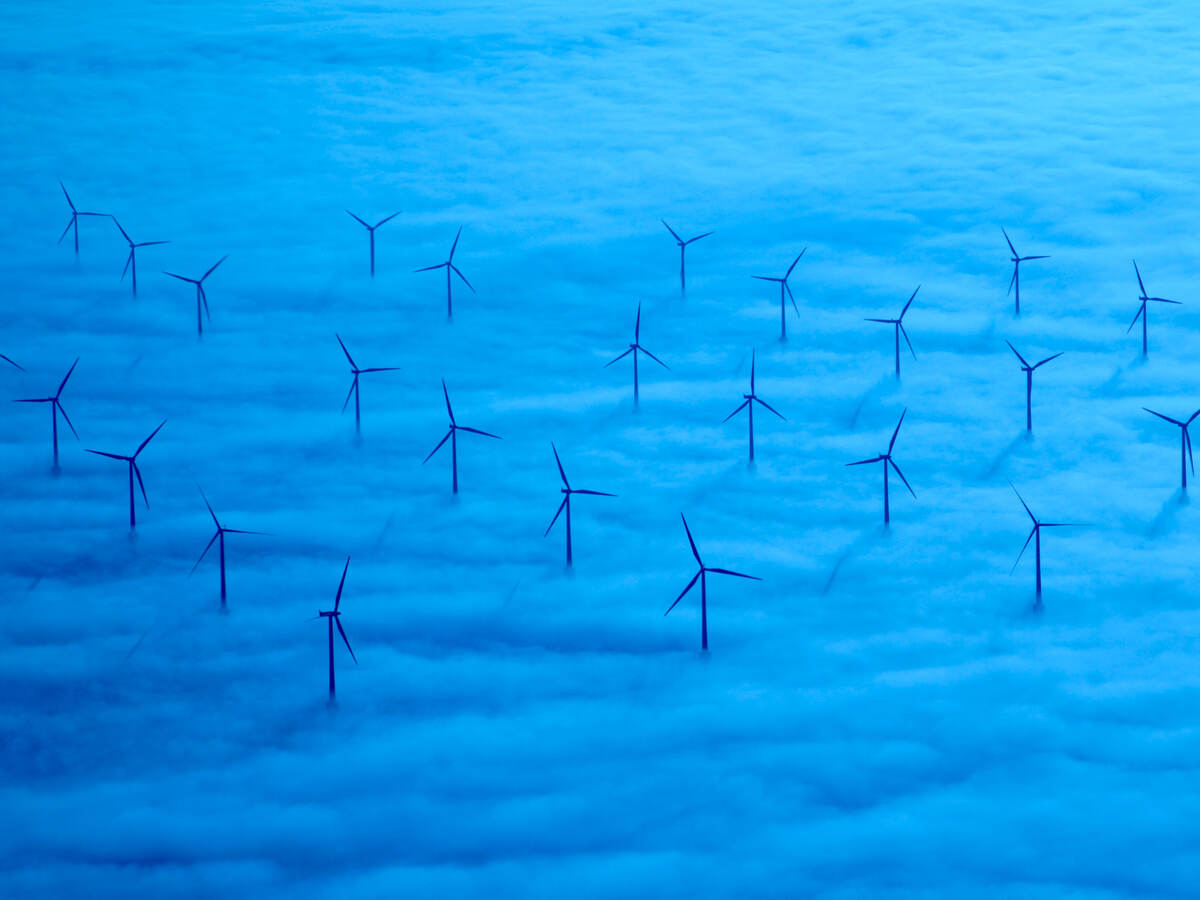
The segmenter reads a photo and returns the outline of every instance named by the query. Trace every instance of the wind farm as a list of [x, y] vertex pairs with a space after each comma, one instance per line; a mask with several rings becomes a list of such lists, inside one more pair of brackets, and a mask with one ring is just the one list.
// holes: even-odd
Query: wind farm
[[1173, 4], [1118, 9], [857, 3], [790, 11], [764, 5], [497, 6], [161, 4], [15, 6], [6, 19], [8, 94], [0, 377], [10, 418], [1, 432], [0, 694], [2, 801], [15, 825], [0, 835], [0, 897], [516, 897], [977, 898], [1122, 900], [1187, 897], [1200, 616], [1194, 610], [1200, 531], [1190, 430], [1200, 419], [1200, 315], [1191, 300], [1194, 136], [1186, 99], [1200, 72], [1191, 17]]

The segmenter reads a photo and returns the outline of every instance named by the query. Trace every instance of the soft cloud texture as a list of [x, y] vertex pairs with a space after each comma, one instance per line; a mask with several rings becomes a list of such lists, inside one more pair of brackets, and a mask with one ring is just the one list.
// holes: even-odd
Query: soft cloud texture
[[[63, 437], [63, 475], [51, 477], [45, 410], [12, 404], [1, 437], [4, 626], [0, 630], [0, 893], [6, 896], [572, 897], [1187, 897], [1194, 891], [1199, 620], [1194, 611], [1195, 511], [1178, 496], [1178, 436], [1140, 407], [1187, 416], [1198, 406], [1194, 115], [1200, 36], [1188, 5], [1064, 5], [611, 6], [462, 4], [446, 10], [343, 4], [116, 3], [33, 4], [6, 11], [1, 254], [5, 291], [0, 348], [29, 371], [0, 370], [8, 397], [44, 396], [80, 356], [63, 400], [82, 438]], [[136, 238], [173, 241], [139, 253], [139, 299], [119, 279], [125, 244], [105, 220], [82, 221], [80, 260], [53, 242], [67, 217], [60, 177], [80, 207], [115, 213]], [[678, 515], [684, 510], [707, 561], [763, 577], [712, 581], [709, 658], [698, 657], [698, 597], [661, 616], [694, 572]], [[1009, 478], [1042, 517], [1091, 523], [1045, 539], [1046, 610], [1031, 616], [1032, 561], [1008, 573], [1028, 527]], [[325, 709], [325, 624], [309, 620], [331, 601], [346, 553], [353, 555], [342, 610], [361, 665], [339, 654], [339, 708]], [[561, 532], [541, 536], [560, 499], [549, 441], [555, 440], [573, 483], [621, 495], [574, 506], [575, 570], [565, 574]], [[273, 534], [229, 538], [230, 616], [218, 616], [215, 562], [187, 575], [211, 533], [197, 482], [229, 525]], [[907, 406], [896, 454], [919, 497], [894, 494], [893, 530], [881, 532], [878, 470], [842, 464], [879, 452]], [[443, 377], [463, 422], [504, 436], [460, 445], [461, 495], [451, 500], [446, 458], [419, 463], [444, 433]], [[124, 470], [81, 449], [129, 451], [164, 417], [169, 422], [140, 460], [151, 505], [128, 536]], [[720, 423], [744, 391], [753, 346], [761, 392], [789, 421], [759, 419], [756, 468], [745, 466], [745, 422]], [[623, 348], [639, 300], [645, 341], [672, 369], [643, 368], [641, 411], [632, 411], [629, 370], [602, 365]], [[350, 381], [335, 329], [363, 364], [404, 368], [363, 382], [363, 442], [338, 410]], [[792, 281], [802, 313], [779, 345], [777, 292], [748, 276], [776, 271], [808, 245]], [[919, 358], [894, 381], [890, 333], [861, 319], [891, 315], [922, 284], [906, 322]], [[1152, 312], [1149, 361], [1125, 329], [1136, 310], [1135, 255], [1151, 292], [1188, 304]], [[461, 224], [457, 261], [479, 293], [459, 292], [448, 325], [441, 274], [411, 272], [439, 260]], [[1032, 356], [1066, 353], [1036, 376], [1034, 439], [1023, 437], [1025, 379], [1003, 339]], [[231, 254], [207, 285], [213, 325], [196, 341], [193, 290], [158, 273], [202, 271]], [[1022, 319], [1012, 319], [1002, 223], [1022, 251], [1053, 256], [1023, 272]], [[658, 218], [685, 232], [717, 231], [689, 251], [689, 297], [677, 296], [677, 250]], [[343, 208], [372, 219], [405, 211], [378, 232], [376, 280], [367, 279], [367, 239]]]

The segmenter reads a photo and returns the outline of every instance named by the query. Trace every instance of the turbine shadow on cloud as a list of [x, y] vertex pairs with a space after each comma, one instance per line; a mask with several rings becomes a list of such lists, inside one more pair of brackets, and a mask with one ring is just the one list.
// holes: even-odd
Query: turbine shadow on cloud
[[1174, 530], [1177, 526], [1178, 513], [1191, 503], [1186, 490], [1182, 488], [1176, 488], [1162, 504], [1159, 511], [1149, 526], [1147, 533], [1149, 537], [1157, 537]]
[[829, 593], [843, 566], [853, 558], [864, 547], [877, 543], [881, 540], [890, 538], [892, 530], [886, 525], [876, 525], [864, 530], [839, 553], [821, 589], [822, 596]]
[[1013, 453], [1021, 447], [1032, 445], [1034, 440], [1033, 433], [1022, 430], [992, 459], [982, 476], [981, 480], [990, 480], [1000, 473], [1005, 464]]

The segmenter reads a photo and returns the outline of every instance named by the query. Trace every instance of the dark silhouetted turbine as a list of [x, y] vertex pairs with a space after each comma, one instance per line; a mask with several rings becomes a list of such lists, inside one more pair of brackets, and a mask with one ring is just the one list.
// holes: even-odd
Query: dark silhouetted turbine
[[885, 526], [890, 521], [889, 480], [889, 467], [894, 469], [906, 487], [915, 498], [915, 492], [892, 457], [892, 452], [902, 423], [907, 411], [905, 408], [890, 439], [887, 451], [882, 453], [875, 457], [846, 464], [848, 466], [855, 466], [883, 462], [883, 475], [884, 501], [883, 505]]
[[705, 566], [696, 546], [685, 518], [681, 512], [681, 517], [691, 550], [699, 568], [697, 573], [665, 612], [664, 616], [670, 613], [683, 598], [699, 581], [701, 589], [701, 645], [703, 652], [708, 650], [706, 577], [708, 573], [723, 574], [753, 580], [763, 580], [755, 576], [749, 575], [726, 569]]

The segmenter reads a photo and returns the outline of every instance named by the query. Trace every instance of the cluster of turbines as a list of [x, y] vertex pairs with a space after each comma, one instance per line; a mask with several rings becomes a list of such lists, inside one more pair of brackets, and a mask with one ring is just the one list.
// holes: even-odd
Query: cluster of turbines
[[[131, 275], [132, 294], [137, 295], [137, 248], [169, 243], [165, 241], [135, 242], [112, 214], [78, 210], [62, 182], [71, 217], [59, 238], [59, 244], [72, 233], [75, 255], [79, 253], [79, 218], [110, 218], [130, 247], [121, 276]], [[668, 615], [699, 582], [701, 617], [701, 648], [708, 650], [707, 574], [719, 574], [761, 581], [754, 575], [705, 565], [682, 513], [683, 528], [699, 570], [666, 611]], [[573, 564], [571, 502], [574, 495], [616, 497], [613, 493], [572, 487], [553, 441], [550, 446], [561, 481], [562, 500], [546, 529], [546, 536], [563, 516], [568, 567]], [[892, 455], [908, 409], [903, 410], [883, 453], [845, 464], [855, 466], [881, 463], [883, 478], [883, 517], [885, 525], [891, 522], [890, 475], [893, 471], [913, 497], [917, 495]], [[167, 422], [163, 421], [128, 455], [88, 448], [88, 452], [122, 462], [127, 465], [130, 529], [136, 529], [136, 486], [148, 508], [148, 498], [138, 463], [139, 456]], [[500, 435], [458, 424], [444, 379], [442, 387], [449, 422], [446, 434], [422, 461], [424, 465], [449, 442], [452, 492], [458, 493], [458, 436], [460, 432], [500, 440]], [[22, 398], [14, 402], [48, 404], [51, 414], [51, 444], [54, 472], [60, 471], [58, 428], [59, 414], [78, 440], [78, 435], [62, 403], [62, 395], [79, 362], [76, 358], [51, 396]], [[329, 698], [335, 699], [334, 632], [335, 626], [353, 660], [357, 662], [341, 621], [340, 604], [351, 559], [347, 557], [331, 610], [319, 611], [317, 618], [327, 619]], [[225, 538], [227, 534], [260, 535], [265, 533], [224, 527], [202, 490], [201, 497], [217, 530], [192, 569], [193, 573], [216, 543], [220, 578], [220, 610], [227, 611]], [[1013, 567], [1014, 572], [1030, 542], [1035, 544], [1035, 607], [1042, 606], [1041, 529], [1081, 524], [1039, 521], [1013, 485], [1014, 492], [1033, 525]], [[758, 395], [756, 384], [756, 351], [752, 351], [749, 391], [725, 421], [747, 411], [749, 460], [755, 460], [754, 417], [755, 404], [786, 422], [782, 414]], [[638, 304], [632, 343], [604, 367], [632, 356], [634, 404], [640, 401], [639, 353], [667, 370], [668, 366], [641, 343], [642, 307]], [[359, 367], [340, 335], [334, 335], [350, 366], [352, 381], [341, 411], [354, 399], [356, 434], [361, 433], [360, 378], [363, 374], [396, 371], [398, 367]], [[787, 340], [787, 302], [800, 314], [788, 280], [807, 251], [803, 248], [780, 277], [756, 275], [752, 278], [779, 284], [780, 340]], [[895, 318], [870, 318], [866, 321], [892, 325], [896, 376], [900, 377], [901, 336], [915, 360], [916, 355], [903, 322], [920, 289], [918, 285]], [[453, 276], [457, 276], [473, 293], [474, 289], [453, 260], [463, 231], [460, 226], [444, 262], [414, 270], [424, 272], [445, 269], [447, 316], [453, 315]], [[1180, 428], [1182, 487], [1186, 490], [1189, 465], [1194, 472], [1189, 426], [1200, 416], [1200, 409], [1184, 421], [1147, 408], [1147, 412]], [[170, 272], [162, 273], [195, 286], [197, 333], [202, 336], [205, 319], [210, 317], [204, 282], [226, 260], [224, 256], [197, 279]], [[1147, 312], [1150, 301], [1178, 305], [1180, 301], [1148, 296], [1135, 260], [1134, 265], [1139, 292], [1137, 313], [1126, 332], [1142, 321], [1142, 355], [1148, 355]], [[1032, 384], [1035, 371], [1063, 354], [1057, 353], [1031, 364], [1010, 342], [1006, 341], [1026, 376], [1026, 430], [1032, 433]], [[1002, 230], [1014, 266], [1008, 292], [1014, 295], [1015, 315], [1020, 315], [1020, 263], [1050, 258], [1044, 255], [1019, 255], [1006, 231]], [[686, 240], [662, 220], [680, 250], [680, 294], [686, 294], [686, 249], [692, 244], [715, 233], [708, 231]], [[397, 211], [373, 224], [346, 210], [369, 234], [369, 275], [375, 277], [375, 231], [401, 213]], [[23, 368], [7, 355], [0, 354], [0, 360], [24, 372]]]

